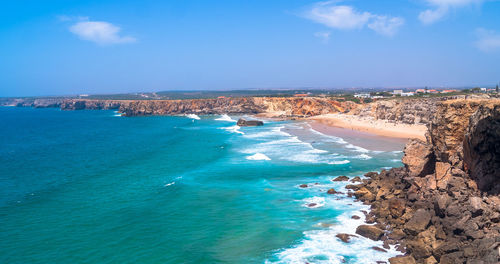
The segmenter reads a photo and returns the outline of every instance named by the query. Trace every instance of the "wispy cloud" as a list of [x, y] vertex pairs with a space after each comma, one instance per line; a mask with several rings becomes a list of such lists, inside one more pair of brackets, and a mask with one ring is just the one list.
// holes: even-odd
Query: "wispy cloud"
[[424, 0], [427, 4], [431, 6], [432, 8], [422, 11], [419, 15], [419, 19], [422, 23], [427, 25], [432, 24], [442, 19], [453, 9], [469, 6], [474, 4], [478, 5], [482, 4], [485, 0]]
[[368, 25], [369, 28], [375, 31], [380, 34], [388, 36], [392, 36], [396, 34], [400, 27], [404, 25], [405, 22], [403, 18], [397, 17], [378, 16], [374, 16], [372, 20]]
[[315, 4], [306, 12], [304, 16], [309, 19], [318, 23], [320, 23], [331, 28], [342, 30], [351, 30], [364, 28], [366, 25], [369, 28], [382, 35], [391, 36], [395, 35], [401, 26], [404, 25], [404, 19], [400, 17], [389, 17], [389, 16], [373, 14], [369, 12], [358, 11], [354, 7], [346, 5], [337, 5], [338, 1], [329, 1], [325, 2], [319, 2]]
[[331, 32], [318, 32], [314, 33], [314, 36], [322, 40], [323, 43], [328, 43], [330, 39]]
[[485, 52], [489, 52], [497, 50], [500, 50], [500, 33], [498, 33], [492, 30], [487, 30], [483, 28], [479, 28], [475, 30], [478, 38], [476, 42], [475, 43], [476, 47]]
[[80, 17], [58, 16], [59, 20], [64, 21], [78, 21], [69, 27], [69, 31], [84, 40], [90, 41], [96, 43], [100, 45], [107, 45], [127, 43], [135, 42], [136, 38], [129, 36], [125, 36], [120, 34], [121, 28], [108, 22], [102, 21], [89, 21], [87, 17]]

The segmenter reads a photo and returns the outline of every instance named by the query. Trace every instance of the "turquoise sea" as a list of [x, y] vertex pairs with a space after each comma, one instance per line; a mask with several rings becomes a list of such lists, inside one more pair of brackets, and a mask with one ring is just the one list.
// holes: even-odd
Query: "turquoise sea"
[[[306, 122], [285, 122], [267, 121], [263, 127], [240, 128], [235, 125], [238, 117], [218, 116], [160, 117], [119, 117], [114, 111], [61, 111], [57, 109], [41, 109], [2, 107], [0, 113], [0, 263], [338, 263], [372, 263], [397, 255], [394, 250], [384, 253], [369, 249], [383, 244], [363, 238], [355, 238], [347, 245], [334, 237], [338, 232], [353, 233], [364, 217], [360, 211], [370, 208], [344, 195], [327, 195], [326, 190], [332, 188], [345, 193], [346, 182], [331, 182], [338, 175], [361, 176], [367, 172], [400, 166], [402, 143], [387, 144], [382, 150], [363, 147], [360, 139], [348, 132], [344, 136], [326, 135], [314, 130]], [[351, 215], [360, 215], [360, 220], [352, 220]], [[308, 184], [309, 188], [299, 188], [300, 184]]]

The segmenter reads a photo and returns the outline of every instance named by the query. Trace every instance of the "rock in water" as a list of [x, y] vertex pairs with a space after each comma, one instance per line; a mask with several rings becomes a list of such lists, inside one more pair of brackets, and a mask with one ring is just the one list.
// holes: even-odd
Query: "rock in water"
[[359, 225], [356, 230], [356, 234], [358, 234], [364, 237], [366, 237], [375, 241], [379, 240], [382, 236], [384, 233], [384, 231], [374, 226], [370, 225]]
[[331, 181], [347, 181], [350, 179], [346, 176], [340, 176], [336, 178]]
[[264, 125], [263, 121], [255, 120], [246, 120], [242, 118], [241, 118], [237, 121], [237, 125], [240, 126], [262, 126]]

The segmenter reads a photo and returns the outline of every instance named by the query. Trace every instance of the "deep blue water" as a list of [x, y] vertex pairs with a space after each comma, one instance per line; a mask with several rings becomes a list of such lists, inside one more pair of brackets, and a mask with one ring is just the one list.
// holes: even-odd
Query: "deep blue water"
[[[264, 127], [238, 129], [233, 121], [216, 120], [218, 116], [202, 116], [200, 120], [183, 117], [117, 117], [113, 111], [63, 111], [59, 110], [3, 107], [0, 111], [0, 257], [0, 263], [281, 263], [340, 263], [343, 259], [350, 263], [371, 263], [391, 257], [395, 252], [382, 253], [368, 249], [378, 243], [362, 238], [354, 239], [348, 246], [334, 237], [337, 232], [352, 232], [361, 221], [350, 220], [353, 214], [364, 216], [359, 210], [368, 208], [343, 195], [327, 195], [326, 190], [333, 187], [345, 193], [344, 183], [330, 181], [338, 175], [360, 176], [369, 171], [400, 165], [401, 152], [369, 150], [353, 145], [349, 140], [317, 133], [304, 122], [267, 122]], [[299, 184], [309, 184], [309, 188], [299, 188]]]

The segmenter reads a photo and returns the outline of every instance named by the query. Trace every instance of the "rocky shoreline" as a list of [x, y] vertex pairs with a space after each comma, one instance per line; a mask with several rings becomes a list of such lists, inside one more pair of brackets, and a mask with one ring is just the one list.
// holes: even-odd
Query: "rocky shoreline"
[[169, 115], [197, 114], [199, 115], [222, 114], [248, 114], [271, 113], [273, 117], [289, 118], [292, 117], [305, 117], [331, 113], [347, 112], [359, 105], [352, 102], [339, 102], [331, 99], [306, 97], [307, 98], [285, 97], [242, 97], [236, 98], [198, 99], [176, 100], [99, 100], [56, 98], [46, 99], [8, 99], [0, 101], [0, 105], [24, 107], [45, 108], [51, 107], [63, 110], [117, 110], [125, 116]]
[[[405, 147], [403, 161], [405, 167], [384, 170], [380, 173], [368, 173], [361, 184], [346, 186], [356, 198], [371, 206], [371, 211], [366, 216], [367, 225], [359, 226], [356, 233], [374, 240], [382, 240], [386, 248], [395, 244], [402, 255], [389, 259], [390, 264], [405, 263], [500, 263], [500, 100], [455, 100], [437, 103], [436, 113], [429, 124], [427, 141], [413, 140]], [[343, 241], [354, 234], [341, 234]]]

